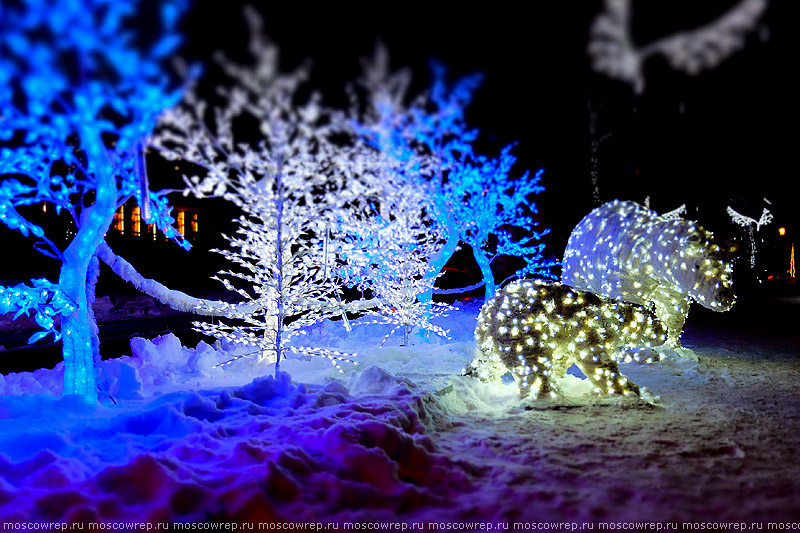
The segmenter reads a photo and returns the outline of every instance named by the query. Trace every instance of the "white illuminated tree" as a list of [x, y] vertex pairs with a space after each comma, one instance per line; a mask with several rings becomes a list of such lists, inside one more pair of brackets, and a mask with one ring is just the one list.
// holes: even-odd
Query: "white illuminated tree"
[[440, 250], [444, 242], [441, 229], [429, 217], [421, 191], [404, 191], [400, 194], [388, 187], [360, 211], [360, 216], [352, 217], [350, 225], [340, 225], [341, 234], [337, 238], [338, 254], [343, 261], [340, 268], [341, 276], [350, 286], [370, 293], [376, 305], [366, 316], [378, 317], [372, 320], [365, 318], [362, 323], [387, 324], [395, 327], [384, 337], [382, 344], [399, 329], [402, 335], [401, 345], [407, 345], [414, 326], [447, 338], [447, 331], [430, 321], [441, 315], [451, 306], [419, 299], [419, 295], [431, 290], [436, 279], [431, 273], [430, 259]]
[[[348, 215], [349, 190], [347, 186], [359, 169], [353, 151], [330, 143], [325, 125], [327, 118], [315, 95], [302, 105], [296, 103], [296, 90], [309, 74], [305, 66], [288, 73], [280, 72], [277, 47], [262, 36], [260, 17], [250, 8], [245, 15], [250, 28], [249, 50], [256, 60], [253, 66], [241, 66], [221, 56], [218, 61], [233, 85], [217, 89], [223, 104], [211, 109], [191, 91], [182, 105], [165, 114], [152, 144], [168, 159], [188, 161], [205, 169], [205, 175], [187, 177], [187, 191], [198, 197], [219, 196], [232, 202], [242, 210], [236, 235], [227, 237], [231, 248], [219, 251], [238, 268], [220, 273], [218, 280], [245, 300], [240, 303], [215, 303], [229, 321], [195, 324], [201, 331], [245, 345], [259, 348], [257, 352], [274, 358], [277, 371], [288, 350], [327, 357], [335, 363], [348, 357], [326, 349], [290, 347], [290, 340], [309, 325], [356, 308], [358, 303], [344, 303], [339, 296], [342, 285], [334, 270], [335, 260], [326, 243], [332, 225]], [[236, 132], [239, 120], [253, 120], [258, 127], [258, 134]]]
[[[320, 348], [290, 347], [290, 340], [306, 327], [332, 316], [342, 314], [346, 305], [337, 297], [342, 285], [332, 273], [334, 265], [323, 244], [326, 229], [324, 208], [325, 198], [320, 198], [319, 188], [324, 187], [325, 176], [318, 173], [319, 153], [301, 155], [297, 152], [304, 149], [303, 141], [291, 143], [274, 130], [271, 139], [275, 147], [248, 166], [236, 185], [224, 196], [242, 209], [243, 215], [239, 217], [236, 235], [226, 236], [231, 248], [218, 251], [238, 267], [232, 270], [220, 272], [219, 280], [229, 289], [244, 297], [245, 305], [221, 302], [226, 317], [235, 321], [196, 322], [199, 331], [243, 345], [259, 348], [259, 353], [274, 356], [277, 370], [287, 351], [329, 357], [338, 368], [338, 361], [350, 359], [345, 354]], [[290, 150], [293, 157], [282, 160]], [[306, 203], [313, 198], [314, 205]], [[315, 220], [312, 215], [322, 216]]]

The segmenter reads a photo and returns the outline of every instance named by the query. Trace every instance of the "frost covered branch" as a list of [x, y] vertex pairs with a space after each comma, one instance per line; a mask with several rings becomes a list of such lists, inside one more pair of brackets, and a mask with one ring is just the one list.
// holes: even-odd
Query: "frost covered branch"
[[[152, 297], [173, 309], [184, 312], [214, 316], [219, 316], [225, 313], [222, 307], [218, 302], [192, 297], [180, 291], [171, 289], [156, 281], [143, 276], [126, 260], [113, 252], [107, 243], [103, 242], [98, 249], [98, 257], [111, 268], [113, 272], [128, 282], [139, 291]], [[248, 306], [242, 306], [244, 312]]]

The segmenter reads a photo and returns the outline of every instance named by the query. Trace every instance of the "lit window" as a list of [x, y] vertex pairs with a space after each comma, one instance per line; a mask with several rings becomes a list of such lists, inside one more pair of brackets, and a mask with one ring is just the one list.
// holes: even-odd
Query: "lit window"
[[199, 225], [198, 222], [198, 212], [197, 214], [196, 212], [191, 214], [191, 220], [190, 224], [192, 233], [197, 234]]
[[125, 210], [124, 205], [119, 207], [115, 213], [114, 218], [113, 227], [122, 234], [124, 234], [125, 223]]
[[185, 212], [181, 211], [178, 211], [176, 216], [177, 228], [178, 231], [182, 236], [185, 235]]
[[131, 213], [132, 221], [132, 231], [133, 235], [137, 236], [141, 236], [141, 226], [140, 207], [136, 206], [132, 208], [132, 215]]

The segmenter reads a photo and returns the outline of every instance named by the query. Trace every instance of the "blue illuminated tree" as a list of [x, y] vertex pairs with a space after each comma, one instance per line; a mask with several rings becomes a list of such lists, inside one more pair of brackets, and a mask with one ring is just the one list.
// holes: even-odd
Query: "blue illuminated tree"
[[452, 208], [451, 215], [460, 231], [460, 240], [471, 247], [475, 259], [481, 271], [487, 301], [494, 293], [497, 286], [491, 266], [494, 260], [501, 256], [517, 257], [523, 260], [524, 265], [510, 276], [520, 278], [528, 277], [555, 278], [549, 269], [558, 264], [555, 260], [545, 260], [543, 253], [545, 245], [540, 240], [549, 230], [537, 231], [536, 205], [528, 198], [543, 191], [540, 180], [544, 171], [540, 169], [533, 177], [527, 173], [517, 178], [511, 178], [511, 170], [516, 160], [508, 145], [497, 159], [474, 155], [451, 171], [442, 189]]
[[[462, 242], [469, 244], [484, 279], [478, 284], [446, 292], [465, 292], [485, 285], [486, 299], [492, 296], [496, 286], [491, 266], [493, 260], [502, 255], [520, 257], [526, 264], [514, 275], [521, 276], [532, 274], [549, 277], [549, 268], [556, 263], [544, 259], [541, 238], [548, 230], [536, 231], [532, 215], [537, 211], [531, 196], [544, 190], [539, 183], [541, 171], [532, 177], [527, 174], [515, 179], [510, 176], [515, 159], [511, 154], [511, 147], [506, 147], [496, 159], [476, 154], [472, 146], [478, 137], [478, 131], [467, 126], [464, 112], [482, 78], [476, 74], [463, 77], [450, 86], [447, 82], [446, 69], [439, 63], [432, 63], [433, 84], [428, 91], [410, 101], [407, 95], [410, 78], [408, 71], [389, 72], [388, 55], [384, 47], [379, 46], [372, 61], [366, 64], [360, 86], [367, 94], [367, 108], [361, 111], [355, 91], [351, 108], [357, 135], [384, 154], [398, 186], [424, 191], [429, 211], [443, 233], [445, 242], [431, 258], [429, 276], [436, 278]], [[431, 299], [433, 289], [418, 295], [423, 302]]]
[[[29, 0], [0, 6], [0, 178], [0, 222], [34, 240], [35, 249], [61, 263], [57, 282], [41, 279], [12, 287], [0, 287], [0, 312], [33, 313], [42, 331], [31, 337], [31, 343], [50, 334], [63, 341], [64, 395], [78, 395], [89, 401], [97, 400], [99, 341], [91, 306], [98, 267], [97, 253], [118, 207], [133, 197], [140, 206], [146, 223], [155, 223], [166, 235], [189, 247], [174, 228], [165, 196], [149, 191], [144, 170], [143, 144], [161, 111], [175, 103], [180, 95], [164, 72], [163, 63], [180, 41], [175, 31], [178, 18], [185, 7], [185, 0], [170, 0], [149, 4], [135, 0]], [[30, 206], [46, 202], [60, 213], [67, 213], [75, 227], [74, 236], [65, 244], [31, 221]], [[132, 19], [148, 8], [158, 9], [160, 34], [154, 39], [147, 39], [133, 31]], [[56, 317], [60, 315], [60, 332], [57, 328]]]

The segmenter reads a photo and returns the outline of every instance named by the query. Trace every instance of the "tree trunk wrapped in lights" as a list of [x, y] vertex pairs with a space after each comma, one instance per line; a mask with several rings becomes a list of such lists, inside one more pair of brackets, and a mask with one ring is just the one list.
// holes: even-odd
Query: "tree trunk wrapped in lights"
[[514, 375], [521, 397], [555, 397], [559, 391], [558, 381], [574, 363], [594, 386], [596, 392], [604, 394], [639, 394], [639, 387], [620, 373], [612, 352], [621, 346], [643, 344], [649, 346], [661, 345], [666, 339], [665, 330], [656, 317], [642, 306], [607, 300], [588, 292], [577, 290], [565, 285], [536, 280], [511, 283], [502, 289], [482, 307], [474, 335], [482, 355], [472, 360], [466, 372], [484, 379], [497, 379], [507, 370]]
[[569, 238], [563, 261], [562, 282], [575, 288], [592, 292], [601, 296], [651, 307], [668, 331], [668, 346], [680, 347], [680, 337], [692, 300], [709, 309], [720, 312], [730, 310], [735, 298], [732, 288], [732, 266], [729, 255], [732, 250], [726, 249], [707, 231], [692, 221], [674, 217], [666, 218], [634, 202], [616, 200], [596, 208], [576, 226]]
[[[0, 312], [33, 313], [42, 331], [31, 337], [31, 343], [49, 334], [63, 342], [64, 396], [78, 396], [92, 403], [98, 398], [99, 337], [91, 308], [98, 250], [119, 206], [133, 198], [165, 234], [188, 248], [188, 244], [171, 225], [170, 209], [162, 195], [151, 192], [141, 177], [143, 140], [152, 129], [159, 113], [179, 100], [180, 91], [171, 86], [164, 65], [180, 41], [175, 31], [185, 2], [168, 0], [159, 4], [159, 17], [150, 20], [152, 40], [133, 31], [140, 1], [97, 2], [83, 0], [41, 0], [3, 4], [0, 31], [0, 223], [34, 240], [34, 249], [60, 262], [58, 281], [32, 280], [29, 286], [0, 287]], [[64, 214], [76, 228], [65, 237], [52, 235], [29, 219], [31, 205], [50, 204], [57, 214]], [[55, 329], [55, 315], [61, 315], [61, 330]]]

